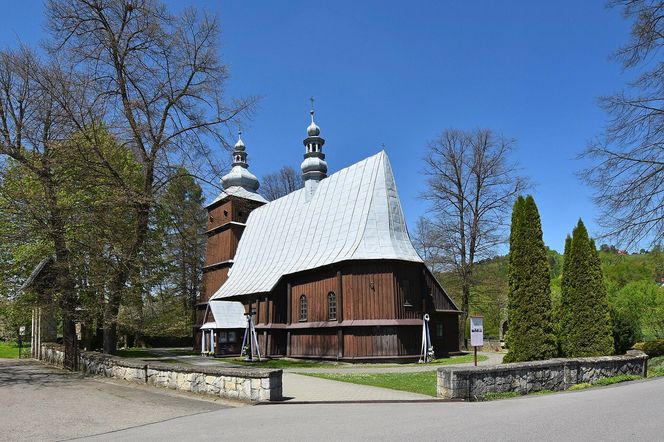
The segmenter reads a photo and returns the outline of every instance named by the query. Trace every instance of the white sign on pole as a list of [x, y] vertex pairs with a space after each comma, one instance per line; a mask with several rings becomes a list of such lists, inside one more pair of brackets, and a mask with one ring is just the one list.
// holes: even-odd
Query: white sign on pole
[[483, 317], [471, 316], [470, 319], [471, 346], [483, 346]]
[[24, 326], [20, 326], [19, 329], [19, 335], [21, 336], [25, 336], [26, 327]]

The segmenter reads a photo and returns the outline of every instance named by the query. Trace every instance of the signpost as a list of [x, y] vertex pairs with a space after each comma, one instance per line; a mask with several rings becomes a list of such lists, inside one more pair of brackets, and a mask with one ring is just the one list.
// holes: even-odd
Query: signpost
[[474, 365], [477, 366], [477, 347], [483, 346], [483, 316], [470, 316], [470, 324], [471, 344], [474, 348]]
[[22, 341], [25, 334], [26, 327], [24, 326], [20, 326], [19, 328], [18, 343], [19, 349], [18, 354], [18, 358], [21, 359]]

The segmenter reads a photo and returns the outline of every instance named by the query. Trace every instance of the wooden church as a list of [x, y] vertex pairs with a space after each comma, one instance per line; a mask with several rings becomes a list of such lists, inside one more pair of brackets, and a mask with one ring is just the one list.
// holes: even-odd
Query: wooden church
[[[245, 145], [240, 138], [235, 146], [232, 171], [222, 178], [223, 191], [208, 207], [209, 221], [203, 292], [199, 303], [195, 342], [200, 350], [209, 349], [217, 355], [239, 353], [243, 332], [241, 314], [252, 313], [261, 353], [268, 356], [349, 360], [417, 360], [421, 354], [424, 317], [429, 317], [430, 341], [437, 356], [458, 351], [458, 309], [424, 264], [410, 241], [388, 156], [383, 151], [328, 176], [322, 139], [312, 111], [302, 166], [304, 187], [269, 203], [257, 193], [259, 182], [248, 170]], [[220, 305], [235, 305], [233, 314], [222, 315]], [[228, 342], [231, 330], [235, 343]]]

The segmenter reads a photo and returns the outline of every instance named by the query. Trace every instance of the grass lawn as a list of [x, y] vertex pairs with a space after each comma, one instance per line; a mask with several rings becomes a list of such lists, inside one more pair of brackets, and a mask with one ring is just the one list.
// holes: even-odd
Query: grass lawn
[[649, 359], [648, 364], [648, 377], [653, 377], [664, 376], [664, 356], [660, 356]]
[[115, 355], [120, 357], [129, 358], [138, 358], [153, 357], [155, 356], [148, 351], [151, 349], [143, 348], [131, 348], [127, 349], [121, 349], [117, 350]]
[[424, 372], [396, 373], [355, 374], [325, 373], [299, 373], [299, 374], [327, 379], [358, 384], [411, 392], [436, 397], [436, 371], [426, 371]]
[[[19, 348], [17, 343], [13, 341], [0, 341], [0, 358], [18, 358], [19, 354]], [[23, 343], [21, 353], [22, 357], [30, 357], [30, 346]]]
[[198, 355], [198, 353], [195, 353], [189, 350], [181, 349], [160, 349], [159, 354], [150, 348], [129, 348], [127, 349], [120, 349], [116, 351], [116, 356], [128, 358], [139, 358], [137, 359], [148, 358], [162, 357], [166, 356], [162, 353], [168, 353], [168, 355], [177, 356], [181, 356]]
[[290, 359], [263, 359], [260, 361], [256, 361], [250, 362], [246, 361], [242, 358], [232, 358], [228, 359], [221, 359], [218, 361], [260, 368], [272, 368], [276, 369], [291, 368], [343, 368], [339, 364], [331, 362], [324, 362]]
[[[291, 368], [335, 368], [339, 369], [350, 368], [363, 368], [361, 367], [377, 368], [398, 367], [402, 366], [415, 365], [414, 363], [406, 364], [383, 363], [367, 364], [357, 364], [342, 362], [343, 363], [321, 361], [290, 359], [286, 358], [274, 359], [265, 359], [259, 362], [248, 362], [241, 358], [234, 358], [230, 359], [220, 359], [219, 361], [249, 366], [280, 369]], [[445, 365], [467, 363], [473, 363], [473, 354], [466, 354], [464, 355], [437, 359], [431, 362], [426, 365]], [[484, 355], [478, 355], [479, 362], [489, 359]]]
[[[429, 365], [446, 365], [466, 363], [471, 363], [475, 360], [473, 354], [465, 354], [463, 355], [436, 359], [426, 364]], [[488, 360], [488, 356], [484, 355], [478, 355], [478, 363]]]

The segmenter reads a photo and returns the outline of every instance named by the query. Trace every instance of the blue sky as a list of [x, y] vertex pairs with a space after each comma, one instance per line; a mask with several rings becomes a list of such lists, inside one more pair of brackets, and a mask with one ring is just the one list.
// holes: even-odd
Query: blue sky
[[[418, 196], [426, 190], [423, 159], [426, 142], [447, 128], [490, 128], [518, 141], [514, 157], [536, 185], [532, 192], [540, 208], [546, 245], [561, 251], [564, 240], [580, 216], [594, 233], [597, 211], [590, 198], [591, 192], [573, 174], [584, 165], [575, 158], [589, 140], [600, 132], [608, 120], [597, 104], [597, 97], [619, 91], [632, 77], [608, 56], [628, 39], [629, 25], [616, 9], [607, 9], [603, 1], [568, 1], [546, 2], [518, 1], [410, 1], [206, 1], [185, 0], [169, 2], [172, 6], [197, 5], [219, 13], [222, 28], [221, 45], [224, 62], [231, 68], [228, 96], [259, 95], [263, 97], [250, 127], [244, 128], [244, 138], [250, 157], [250, 168], [258, 177], [287, 165], [299, 169], [308, 122], [309, 96], [316, 96], [317, 121], [326, 140], [325, 151], [331, 173], [379, 151], [383, 143], [391, 160], [406, 218], [411, 227], [428, 207]], [[42, 3], [35, 0], [4, 3], [0, 22], [0, 45], [13, 45], [19, 40], [32, 45], [44, 37]]]

